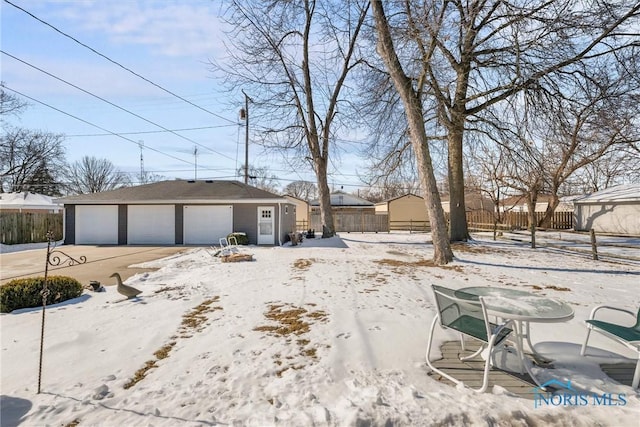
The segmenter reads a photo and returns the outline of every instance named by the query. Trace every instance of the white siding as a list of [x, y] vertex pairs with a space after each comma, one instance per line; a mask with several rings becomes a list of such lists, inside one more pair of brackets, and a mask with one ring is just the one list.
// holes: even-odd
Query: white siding
[[640, 204], [636, 203], [619, 204], [619, 203], [604, 203], [600, 204], [576, 204], [575, 208], [576, 224], [575, 229], [586, 231], [593, 229], [597, 232], [614, 234], [640, 236]]

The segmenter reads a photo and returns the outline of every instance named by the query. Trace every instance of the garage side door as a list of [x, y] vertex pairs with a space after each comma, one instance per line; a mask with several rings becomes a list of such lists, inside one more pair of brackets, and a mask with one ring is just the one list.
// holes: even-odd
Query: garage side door
[[203, 206], [189, 205], [184, 207], [184, 244], [213, 244], [218, 245], [220, 238], [225, 237], [233, 231], [233, 209], [231, 205], [211, 206]]
[[174, 205], [129, 205], [127, 217], [127, 244], [175, 244], [175, 209]]
[[75, 244], [118, 244], [118, 205], [87, 206], [77, 205], [75, 209]]

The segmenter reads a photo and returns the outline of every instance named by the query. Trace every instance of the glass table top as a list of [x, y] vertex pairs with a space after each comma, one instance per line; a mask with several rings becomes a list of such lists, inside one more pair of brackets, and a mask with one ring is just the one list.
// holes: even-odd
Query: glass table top
[[455, 292], [456, 297], [463, 299], [475, 300], [479, 297], [482, 296], [488, 311], [497, 316], [533, 322], [552, 322], [569, 320], [573, 318], [574, 312], [570, 305], [559, 299], [549, 297], [515, 289], [483, 286], [478, 287], [468, 287], [460, 289]]

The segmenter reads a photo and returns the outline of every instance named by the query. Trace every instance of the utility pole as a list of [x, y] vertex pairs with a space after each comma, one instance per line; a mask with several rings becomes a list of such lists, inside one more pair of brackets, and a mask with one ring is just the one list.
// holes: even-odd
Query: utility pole
[[138, 143], [140, 150], [140, 184], [145, 184], [146, 182], [144, 170], [143, 150], [144, 146], [144, 141], [139, 139]]
[[248, 185], [248, 164], [249, 156], [248, 158], [249, 135], [249, 105], [250, 97], [242, 90], [245, 97], [245, 108], [240, 110], [240, 117], [245, 120], [245, 151], [244, 174], [244, 183]]
[[194, 146], [194, 180], [197, 180], [197, 156], [198, 150], [197, 146]]

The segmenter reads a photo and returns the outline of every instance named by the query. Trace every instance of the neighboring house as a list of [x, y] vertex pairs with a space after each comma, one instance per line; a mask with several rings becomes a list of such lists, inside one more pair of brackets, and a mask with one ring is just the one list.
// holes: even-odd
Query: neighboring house
[[[354, 195], [346, 193], [342, 191], [335, 191], [330, 196], [330, 203], [334, 212], [364, 212], [375, 213], [375, 208], [374, 203]], [[312, 212], [319, 211], [320, 205], [319, 200], [317, 199], [310, 202], [309, 203]]]
[[405, 194], [376, 204], [375, 207], [376, 214], [388, 214], [388, 220], [391, 229], [409, 226], [409, 224], [414, 222], [421, 223], [428, 223], [429, 219], [427, 210], [424, 199], [420, 196], [412, 194]]
[[571, 196], [564, 196], [559, 198], [559, 203], [554, 212], [574, 212], [574, 201], [579, 198], [584, 197], [581, 195], [573, 195]]
[[579, 231], [588, 231], [592, 229], [597, 232], [624, 235], [640, 236], [640, 184], [631, 184], [612, 187], [578, 199], [574, 200], [575, 212], [575, 229]]
[[[504, 198], [500, 202], [500, 211], [503, 212], [507, 211], [516, 212], [528, 212], [527, 197], [524, 195], [517, 195]], [[535, 212], [546, 212], [551, 196], [546, 194], [538, 194], [537, 201], [535, 207]]]
[[310, 224], [309, 211], [309, 204], [306, 200], [300, 199], [296, 197], [288, 195], [283, 195], [290, 203], [295, 205], [296, 219], [296, 225], [297, 231], [305, 231], [309, 228]]
[[176, 180], [159, 182], [98, 193], [70, 196], [57, 199], [65, 206], [65, 244], [164, 244], [168, 245], [219, 244], [219, 239], [233, 232], [243, 232], [247, 234], [250, 244], [277, 245], [285, 241], [289, 233], [295, 231], [295, 206], [286, 199], [274, 194], [239, 182], [210, 180], [205, 181]]
[[[387, 219], [375, 214], [375, 207], [373, 203], [357, 196], [340, 191], [336, 191], [330, 195], [330, 201], [332, 209], [335, 231], [338, 232], [365, 232], [388, 231]], [[310, 217], [311, 229], [321, 231], [323, 228], [319, 200], [314, 200], [310, 202]]]
[[49, 196], [40, 194], [25, 192], [19, 192], [15, 193], [0, 193], [0, 211], [5, 212], [36, 213], [55, 213], [62, 212], [63, 208], [61, 204], [54, 203], [53, 198]]
[[[465, 208], [467, 212], [472, 211], [482, 211], [493, 212], [495, 211], [495, 207], [493, 202], [490, 198], [486, 197], [479, 193], [475, 192], [465, 192]], [[441, 202], [443, 209], [445, 213], [450, 213], [450, 198], [448, 194], [441, 195]]]

